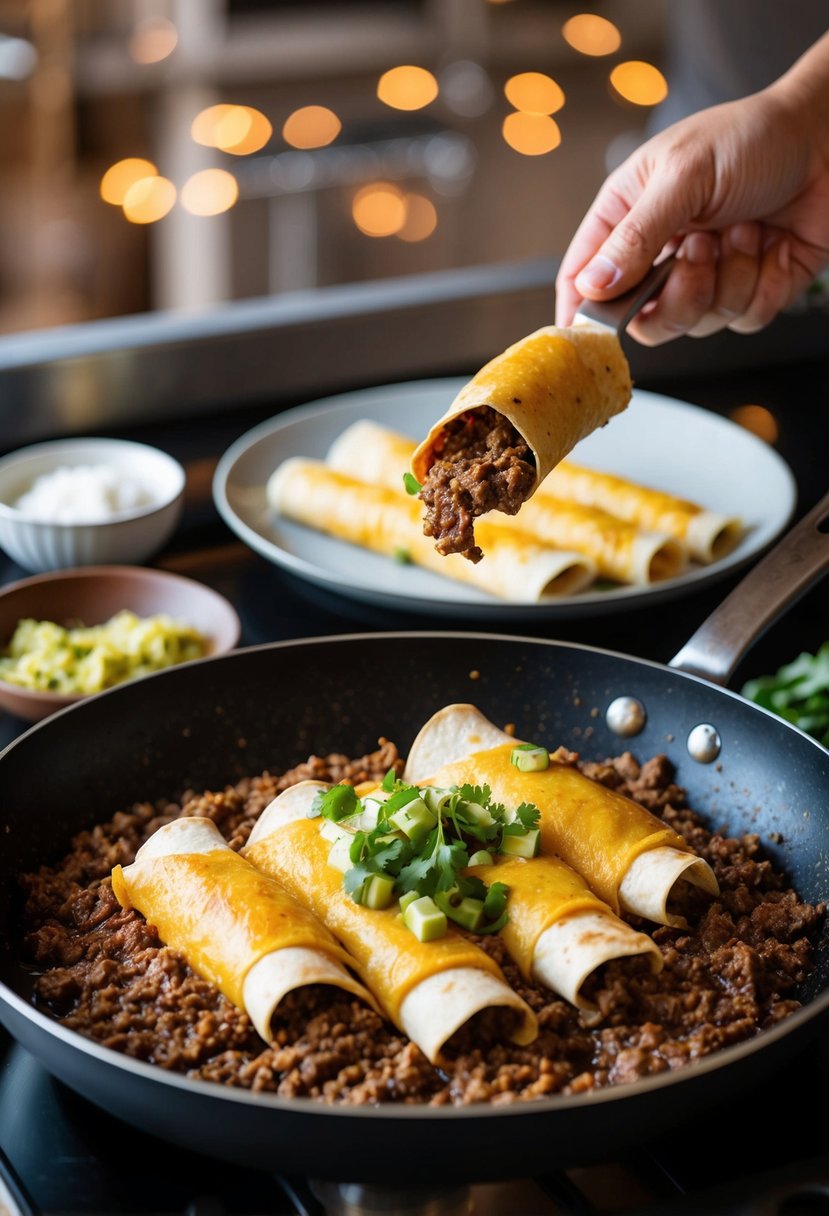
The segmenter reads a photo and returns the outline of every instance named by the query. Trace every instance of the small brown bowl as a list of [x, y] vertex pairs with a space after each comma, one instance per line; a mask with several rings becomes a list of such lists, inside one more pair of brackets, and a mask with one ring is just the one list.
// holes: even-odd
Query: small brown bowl
[[[53, 621], [59, 624], [82, 623], [89, 625], [104, 623], [120, 610], [129, 609], [141, 617], [163, 613], [194, 626], [208, 639], [208, 655], [216, 655], [233, 649], [238, 642], [241, 630], [237, 613], [226, 599], [200, 582], [160, 570], [144, 567], [106, 565], [85, 567], [33, 576], [0, 588], [0, 650], [6, 646], [20, 620], [24, 618]], [[0, 707], [28, 721], [39, 721], [60, 709], [95, 694], [70, 694], [31, 690], [0, 680]]]

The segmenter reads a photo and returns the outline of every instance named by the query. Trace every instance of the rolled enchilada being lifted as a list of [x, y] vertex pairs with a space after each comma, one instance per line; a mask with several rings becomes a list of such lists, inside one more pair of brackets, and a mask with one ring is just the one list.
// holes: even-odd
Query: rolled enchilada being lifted
[[546, 476], [582, 438], [626, 408], [633, 393], [629, 369], [617, 336], [604, 327], [584, 324], [570, 328], [545, 327], [525, 337], [486, 364], [461, 390], [412, 455], [411, 473], [421, 486], [420, 496], [426, 506], [424, 533], [435, 538], [436, 548], [443, 555], [458, 551], [475, 563], [483, 556], [474, 536], [474, 519], [492, 509], [514, 516]]
[[424, 724], [410, 748], [404, 776], [411, 783], [447, 785], [471, 781], [488, 784], [494, 797], [507, 802], [531, 801], [540, 811], [539, 827], [543, 851], [556, 854], [583, 877], [591, 889], [617, 913], [627, 911], [661, 924], [683, 927], [684, 919], [669, 909], [676, 884], [686, 881], [712, 895], [718, 892], [717, 880], [708, 864], [691, 851], [683, 838], [639, 804], [589, 779], [571, 765], [557, 761], [553, 755], [543, 769], [522, 771], [513, 761], [513, 753], [521, 741], [499, 729], [472, 705], [458, 704], [444, 707]]

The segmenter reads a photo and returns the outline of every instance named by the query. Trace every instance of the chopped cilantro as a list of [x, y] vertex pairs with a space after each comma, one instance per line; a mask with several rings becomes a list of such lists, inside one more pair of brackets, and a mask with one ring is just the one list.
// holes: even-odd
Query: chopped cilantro
[[[502, 852], [521, 854], [529, 840], [504, 850], [504, 838], [538, 836], [539, 809], [527, 801], [511, 811], [493, 800], [490, 786], [466, 784], [445, 789], [415, 786], [401, 780], [391, 768], [385, 775], [381, 787], [386, 799], [370, 803], [377, 811], [376, 825], [368, 832], [361, 814], [365, 806], [350, 785], [337, 785], [317, 794], [310, 814], [335, 821], [350, 837], [349, 853], [350, 867], [344, 875], [344, 889], [355, 901], [375, 908], [385, 907], [392, 894], [398, 898], [409, 896], [437, 898], [451, 910], [462, 907], [458, 915], [447, 913], [471, 933], [486, 934], [497, 933], [507, 921], [508, 886], [496, 881], [486, 884], [478, 876], [463, 873], [470, 864], [470, 850], [480, 856], [480, 844], [486, 845], [490, 857]], [[403, 831], [397, 824], [414, 802], [418, 804], [425, 826], [418, 833]], [[375, 898], [382, 887], [383, 902]]]

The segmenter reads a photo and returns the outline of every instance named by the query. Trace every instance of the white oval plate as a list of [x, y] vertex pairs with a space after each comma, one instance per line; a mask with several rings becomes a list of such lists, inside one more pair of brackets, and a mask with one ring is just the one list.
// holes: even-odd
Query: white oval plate
[[795, 512], [796, 485], [790, 468], [774, 450], [746, 430], [706, 410], [654, 393], [635, 389], [630, 407], [576, 446], [571, 459], [695, 501], [712, 510], [741, 517], [746, 527], [742, 540], [728, 556], [708, 566], [695, 566], [676, 578], [645, 587], [590, 588], [582, 593], [535, 605], [509, 603], [417, 567], [398, 563], [278, 517], [266, 504], [265, 482], [281, 460], [297, 455], [323, 459], [332, 442], [350, 423], [366, 417], [414, 437], [423, 436], [465, 381], [454, 378], [403, 383], [350, 392], [288, 410], [241, 436], [220, 459], [213, 482], [214, 501], [225, 522], [255, 552], [300, 578], [353, 599], [402, 611], [474, 619], [530, 619], [602, 614], [665, 600], [696, 590], [747, 565], [781, 533]]

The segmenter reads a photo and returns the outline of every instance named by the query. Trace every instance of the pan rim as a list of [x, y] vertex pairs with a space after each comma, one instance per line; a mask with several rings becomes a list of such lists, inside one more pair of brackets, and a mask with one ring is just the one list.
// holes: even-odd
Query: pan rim
[[[4, 982], [0, 980], [0, 1022], [15, 1041], [20, 1041], [1, 1016], [4, 1004], [48, 1036], [59, 1040], [70, 1050], [96, 1059], [100, 1064], [134, 1074], [140, 1080], [169, 1085], [195, 1097], [202, 1096], [283, 1113], [294, 1112], [313, 1117], [358, 1117], [364, 1119], [437, 1119], [521, 1117], [537, 1114], [559, 1115], [628, 1098], [642, 1098], [669, 1085], [687, 1085], [730, 1064], [736, 1064], [793, 1033], [800, 1026], [820, 1018], [829, 1008], [829, 988], [776, 1024], [739, 1043], [725, 1047], [678, 1069], [580, 1094], [557, 1094], [503, 1106], [486, 1103], [463, 1106], [385, 1104], [358, 1106], [326, 1103], [318, 1099], [301, 1097], [289, 1098], [227, 1086], [216, 1082], [189, 1078], [108, 1048], [64, 1026], [23, 999]], [[176, 673], [186, 668], [230, 661], [243, 654], [304, 646], [342, 644], [377, 640], [460, 639], [526, 645], [603, 655], [693, 682], [739, 702], [812, 744], [824, 758], [829, 750], [804, 731], [730, 689], [723, 688], [706, 679], [659, 662], [592, 645], [547, 638], [466, 630], [414, 630], [410, 629], [314, 636], [263, 643], [195, 660], [142, 677], [141, 681], [176, 677]], [[83, 712], [83, 707], [99, 697], [123, 695], [137, 685], [123, 684], [68, 706], [25, 730], [0, 751], [0, 761], [25, 740], [67, 713]]]
[[[3, 1003], [51, 1037], [56, 1038], [71, 1050], [90, 1057], [102, 1065], [125, 1071], [144, 1081], [155, 1082], [181, 1090], [195, 1098], [201, 1095], [233, 1103], [284, 1113], [295, 1112], [314, 1117], [357, 1117], [365, 1119], [440, 1119], [517, 1117], [534, 1113], [562, 1114], [617, 1101], [625, 1097], [645, 1097], [667, 1086], [688, 1084], [721, 1068], [749, 1057], [792, 1033], [800, 1026], [818, 1018], [829, 1009], [829, 990], [773, 1026], [742, 1042], [725, 1047], [674, 1071], [670, 1070], [634, 1081], [609, 1086], [579, 1094], [557, 1094], [504, 1105], [482, 1102], [465, 1106], [439, 1106], [387, 1103], [372, 1105], [329, 1104], [318, 1099], [305, 1097], [284, 1098], [274, 1094], [242, 1089], [167, 1071], [163, 1067], [130, 1057], [67, 1028], [24, 1000], [0, 980], [0, 1013]], [[20, 1041], [0, 1017], [12, 1040]], [[41, 1060], [47, 1071], [54, 1071]]]
[[660, 662], [604, 647], [561, 639], [473, 630], [382, 630], [309, 636], [235, 647], [227, 652], [209, 655], [143, 675], [139, 681], [128, 681], [83, 698], [30, 725], [0, 750], [0, 761], [33, 733], [46, 727], [63, 715], [80, 710], [86, 705], [101, 698], [128, 694], [130, 690], [151, 680], [176, 679], [176, 673], [190, 668], [232, 660], [237, 656], [302, 646], [325, 645], [381, 640], [444, 639], [475, 640], [489, 642], [527, 644], [605, 656], [693, 683], [743, 704], [753, 712], [769, 719], [810, 744], [822, 755], [829, 755], [829, 749], [800, 728], [730, 689], [703, 677]]

